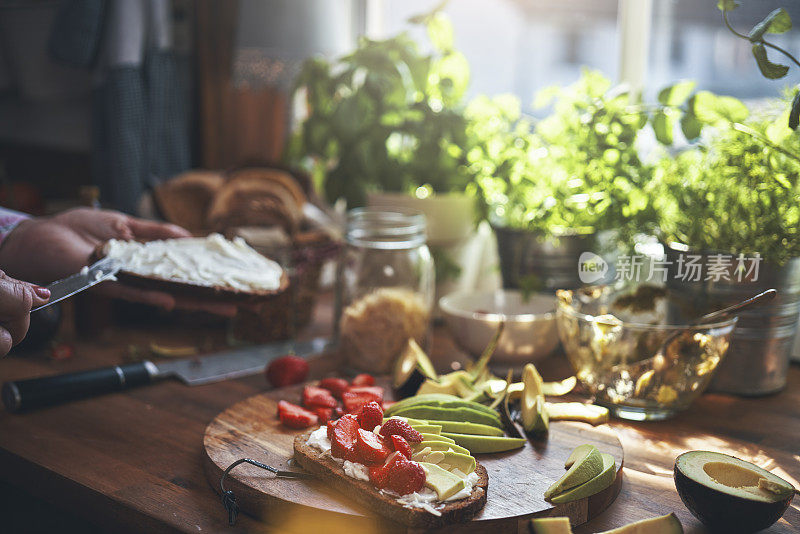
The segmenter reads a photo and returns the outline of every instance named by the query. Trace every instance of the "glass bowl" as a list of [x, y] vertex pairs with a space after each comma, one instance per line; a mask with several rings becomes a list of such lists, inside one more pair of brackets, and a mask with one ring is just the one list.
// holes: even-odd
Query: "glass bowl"
[[704, 391], [727, 352], [737, 318], [702, 325], [668, 324], [666, 319], [669, 303], [665, 289], [642, 285], [622, 291], [609, 286], [597, 286], [574, 291], [558, 290], [557, 327], [564, 350], [579, 379], [595, 397], [595, 402], [608, 408], [617, 417], [633, 420], [658, 420], [667, 418], [686, 408]]

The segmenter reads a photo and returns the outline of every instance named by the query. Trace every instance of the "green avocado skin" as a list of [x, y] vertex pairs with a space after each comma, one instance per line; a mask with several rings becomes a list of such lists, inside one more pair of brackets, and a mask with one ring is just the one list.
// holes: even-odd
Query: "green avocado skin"
[[751, 533], [765, 529], [776, 522], [784, 514], [792, 499], [792, 493], [786, 499], [773, 503], [760, 502], [725, 494], [700, 484], [684, 474], [676, 464], [674, 470], [674, 479], [676, 488], [680, 497], [684, 504], [694, 516], [713, 532], [736, 533]]

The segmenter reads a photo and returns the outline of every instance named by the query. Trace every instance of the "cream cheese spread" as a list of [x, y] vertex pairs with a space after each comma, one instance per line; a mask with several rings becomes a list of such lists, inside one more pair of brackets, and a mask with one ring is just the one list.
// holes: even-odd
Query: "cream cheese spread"
[[212, 234], [204, 238], [193, 238], [173, 239], [145, 242], [110, 240], [103, 249], [106, 256], [119, 260], [122, 264], [122, 270], [136, 275], [206, 287], [218, 287], [247, 292], [256, 291], [271, 291], [279, 289], [283, 270], [279, 264], [261, 255], [240, 238], [229, 241], [219, 234]]
[[[436, 509], [436, 505], [440, 506], [444, 503], [438, 500], [436, 492], [426, 487], [418, 492], [400, 496], [393, 492], [381, 489], [381, 493], [390, 495], [396, 499], [398, 503], [406, 507], [423, 509], [436, 516], [441, 516], [441, 512]], [[310, 434], [306, 444], [319, 450], [326, 454], [330, 454], [331, 443], [327, 436], [327, 426], [322, 426]], [[474, 486], [478, 481], [478, 475], [474, 472], [467, 475], [457, 469], [453, 472], [465, 480], [465, 487], [460, 491], [446, 499], [445, 502], [449, 502], [464, 499], [470, 497]], [[342, 467], [345, 475], [355, 479], [369, 481], [369, 472], [367, 466], [359, 463], [343, 460]], [[341, 461], [335, 457], [334, 460]]]

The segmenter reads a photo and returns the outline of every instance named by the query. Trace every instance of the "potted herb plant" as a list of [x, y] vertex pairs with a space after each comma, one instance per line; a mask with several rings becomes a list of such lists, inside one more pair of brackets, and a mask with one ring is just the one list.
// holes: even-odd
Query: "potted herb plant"
[[598, 250], [597, 236], [604, 231], [614, 231], [619, 241], [630, 242], [634, 234], [652, 229], [656, 216], [650, 194], [652, 167], [640, 159], [636, 144], [641, 131], [657, 113], [631, 102], [631, 95], [623, 88], [612, 88], [611, 82], [598, 72], [586, 70], [576, 83], [567, 87], [543, 90], [537, 97], [536, 106], [553, 105], [553, 113], [535, 123], [521, 116], [518, 101], [510, 97], [476, 100], [468, 110], [473, 145], [467, 155], [471, 171], [476, 177], [476, 191], [496, 232], [504, 285], [530, 291], [575, 287], [581, 284], [578, 275], [578, 261], [582, 252]]
[[719, 97], [705, 95], [703, 102], [716, 105], [709, 109], [695, 103], [695, 114], [715, 128], [707, 142], [682, 152], [674, 158], [665, 158], [659, 163], [657, 204], [661, 236], [666, 248], [667, 282], [683, 315], [698, 315], [744, 299], [768, 288], [777, 288], [778, 296], [771, 304], [741, 314], [726, 361], [721, 365], [711, 387], [719, 391], [751, 395], [771, 393], [783, 389], [800, 307], [800, 138], [788, 127], [787, 112], [773, 118], [758, 117], [747, 120], [747, 107], [727, 96], [724, 104], [719, 104]]
[[405, 32], [384, 40], [361, 39], [354, 52], [330, 62], [319, 57], [306, 60], [296, 81], [296, 94], [302, 95], [307, 111], [290, 141], [287, 152], [288, 159], [309, 169], [317, 186], [332, 203], [343, 198], [349, 208], [367, 205], [374, 207], [408, 208], [423, 212], [428, 220], [428, 239], [437, 267], [437, 290], [447, 281], [460, 280], [468, 285], [476, 280], [474, 234], [477, 217], [474, 198], [464, 193], [471, 180], [463, 147], [468, 146], [465, 95], [469, 80], [469, 67], [463, 55], [454, 48], [452, 25], [438, 9], [410, 19], [411, 24], [425, 26], [432, 48], [432, 53], [422, 52], [419, 45]]

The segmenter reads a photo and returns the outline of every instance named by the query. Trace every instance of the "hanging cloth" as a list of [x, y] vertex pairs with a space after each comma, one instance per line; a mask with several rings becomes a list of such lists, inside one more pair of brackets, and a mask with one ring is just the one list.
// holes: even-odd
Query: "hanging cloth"
[[[68, 0], [57, 18], [51, 37], [51, 50], [56, 58], [76, 64], [87, 64], [87, 58], [94, 58], [95, 84], [92, 115], [92, 168], [95, 182], [99, 185], [103, 204], [130, 213], [136, 213], [142, 194], [156, 184], [190, 167], [187, 101], [172, 48], [171, 0], [106, 0], [100, 6], [97, 0]], [[89, 33], [93, 30], [102, 33], [96, 40]], [[91, 42], [97, 42], [98, 50], [89, 50]], [[96, 25], [99, 15], [103, 21]]]

